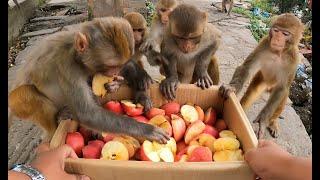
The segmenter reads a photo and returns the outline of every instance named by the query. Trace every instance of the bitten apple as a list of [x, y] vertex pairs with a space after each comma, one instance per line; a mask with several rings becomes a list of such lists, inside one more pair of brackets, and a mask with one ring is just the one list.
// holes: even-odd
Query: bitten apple
[[189, 105], [183, 105], [180, 110], [181, 114], [182, 115], [184, 120], [187, 125], [194, 122], [198, 120], [199, 116], [198, 118], [198, 113], [196, 109], [193, 106]]
[[165, 110], [165, 114], [170, 117], [172, 113], [173, 114], [176, 114], [180, 112], [180, 104], [175, 102], [170, 102], [166, 104], [165, 103], [162, 107], [161, 105], [161, 109]]
[[204, 116], [204, 122], [205, 124], [213, 126], [215, 124], [217, 116], [217, 114], [216, 110], [211, 107], [209, 108], [208, 108]]
[[156, 126], [157, 126], [163, 129], [167, 132], [169, 136], [172, 136], [172, 127], [170, 123], [165, 117], [164, 115], [158, 115], [156, 116], [151, 119], [150, 119], [148, 123], [153, 125]]
[[104, 146], [101, 152], [101, 158], [99, 159], [108, 160], [129, 160], [129, 154], [127, 149], [125, 145], [122, 143], [118, 141], [108, 141]]
[[176, 115], [172, 114], [171, 117], [171, 123], [173, 131], [173, 135], [175, 140], [178, 141], [183, 138], [184, 134], [186, 130], [186, 125], [183, 119]]
[[138, 116], [143, 114], [143, 106], [140, 104], [139, 103], [137, 104], [132, 103], [132, 101], [126, 100], [122, 100], [121, 102], [121, 106], [122, 104], [123, 109], [127, 115], [132, 116]]
[[185, 138], [184, 139], [186, 144], [189, 144], [190, 141], [197, 136], [202, 133], [205, 128], [205, 124], [200, 120], [198, 120], [189, 125], [187, 129], [185, 134]]
[[157, 108], [152, 108], [146, 113], [146, 117], [149, 119], [153, 119], [152, 118], [158, 115], [165, 115], [165, 110]]
[[121, 105], [120, 102], [116, 101], [110, 101], [104, 104], [104, 108], [117, 114], [122, 114], [124, 113]]
[[67, 133], [66, 140], [66, 144], [68, 144], [75, 152], [78, 156], [79, 158], [82, 154], [82, 148], [83, 148], [85, 144], [83, 136], [78, 132], [74, 132], [70, 133]]

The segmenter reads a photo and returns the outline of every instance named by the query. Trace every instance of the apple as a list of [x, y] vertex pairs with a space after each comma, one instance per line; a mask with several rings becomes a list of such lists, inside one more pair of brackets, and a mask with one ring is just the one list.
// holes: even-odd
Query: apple
[[187, 147], [187, 143], [186, 145], [185, 143], [183, 140], [177, 143], [177, 153], [179, 153], [179, 152]]
[[180, 159], [176, 161], [180, 162], [187, 162], [188, 160], [188, 155], [184, 154], [179, 158]]
[[103, 97], [106, 95], [107, 91], [104, 86], [107, 83], [109, 83], [113, 81], [114, 79], [113, 77], [109, 77], [104, 75], [100, 73], [98, 73], [94, 75], [92, 82], [92, 90], [94, 95], [104, 98]]
[[239, 150], [226, 150], [215, 152], [213, 156], [214, 161], [218, 162], [229, 161], [244, 161], [244, 157], [241, 149], [237, 149]]
[[118, 141], [108, 141], [103, 147], [101, 153], [101, 158], [99, 159], [108, 160], [129, 160], [129, 154], [127, 149], [125, 145], [122, 143]]
[[199, 135], [190, 142], [190, 145], [198, 145], [208, 147], [213, 153], [214, 151], [214, 142], [216, 139], [211, 135], [204, 133], [203, 133]]
[[203, 109], [199, 106], [195, 105], [195, 109], [197, 110], [198, 114], [198, 119], [202, 121], [204, 121], [204, 113]]
[[228, 137], [222, 137], [224, 138], [219, 138], [214, 141], [214, 151], [217, 152], [215, 151], [231, 150], [235, 150], [239, 149], [240, 145], [240, 143], [237, 139]]
[[134, 156], [134, 159], [137, 160], [141, 161], [141, 148], [138, 148]]
[[[158, 162], [162, 160], [162, 161], [167, 162], [174, 162], [174, 155], [173, 151], [176, 151], [176, 147], [172, 147], [174, 146], [170, 143], [164, 144], [160, 144], [154, 141], [152, 142], [145, 140], [142, 145], [140, 153], [141, 160], [145, 161], [149, 161]], [[171, 138], [174, 143], [175, 146], [175, 142], [173, 138]]]
[[161, 160], [163, 160], [165, 162], [174, 162], [174, 156], [172, 152], [169, 148], [165, 147], [165, 148], [160, 149], [158, 153]]
[[215, 124], [217, 116], [217, 114], [216, 110], [211, 107], [208, 109], [207, 110], [204, 116], [204, 122], [205, 124], [213, 126]]
[[149, 119], [153, 119], [152, 118], [158, 115], [165, 115], [165, 111], [162, 109], [156, 108], [152, 108], [146, 113], [146, 117]]
[[123, 137], [117, 136], [119, 137], [116, 137], [112, 140], [114, 141], [118, 141], [125, 145], [126, 149], [127, 147], [129, 158], [130, 158], [134, 156], [136, 150], [133, 144], [127, 139], [126, 139]]
[[120, 102], [116, 101], [110, 101], [104, 104], [104, 108], [117, 114], [122, 114], [124, 113], [121, 105]]
[[75, 152], [78, 156], [79, 158], [82, 154], [82, 151], [81, 151], [85, 144], [84, 139], [84, 137], [80, 134], [82, 133], [77, 132], [73, 132], [71, 133], [67, 133], [66, 140], [66, 144], [68, 144]]
[[188, 148], [189, 147], [184, 147], [186, 148], [179, 150], [181, 151], [178, 151], [177, 155], [175, 157], [175, 162], [180, 161], [183, 155], [186, 155]]
[[116, 137], [116, 135], [111, 133], [103, 132], [102, 131], [101, 136], [104, 138], [102, 140], [106, 143], [110, 141], [115, 137]]
[[186, 125], [183, 119], [178, 116], [174, 114], [172, 114], [171, 117], [171, 123], [173, 132], [173, 136], [176, 141], [178, 141], [183, 138], [184, 134], [186, 130]]
[[102, 149], [105, 143], [101, 140], [92, 140], [88, 142], [88, 145], [91, 145], [99, 147], [101, 149]]
[[161, 105], [161, 109], [163, 109], [164, 110], [166, 115], [170, 117], [172, 115], [170, 114], [175, 114], [179, 113], [180, 109], [180, 104], [176, 102], [170, 102], [166, 104], [165, 103], [162, 107]]
[[219, 136], [223, 138], [224, 137], [236, 138], [234, 139], [238, 138], [236, 136], [232, 131], [228, 130], [222, 130], [219, 134]]
[[141, 160], [144, 161], [160, 162], [160, 158], [158, 154], [156, 149], [154, 149], [153, 144], [153, 143], [147, 140], [145, 140], [142, 145], [141, 147], [140, 154]]
[[185, 134], [185, 138], [184, 139], [186, 144], [189, 144], [190, 141], [197, 136], [202, 133], [205, 128], [205, 124], [200, 120], [198, 120], [189, 125], [187, 129]]
[[127, 115], [132, 116], [138, 116], [143, 114], [143, 106], [140, 104], [139, 103], [137, 104], [132, 103], [132, 101], [126, 100], [122, 100], [121, 102], [121, 106], [122, 104], [123, 109]]
[[91, 143], [91, 144], [88, 145], [82, 148], [82, 150], [83, 158], [92, 159], [99, 159], [101, 154], [102, 146], [101, 148], [97, 145], [95, 145]]
[[146, 123], [148, 123], [149, 120], [145, 117], [140, 115], [141, 116], [137, 116], [131, 117], [134, 119], [139, 122]]
[[169, 136], [172, 136], [172, 127], [170, 123], [165, 117], [164, 115], [158, 115], [156, 116], [151, 119], [150, 119], [148, 123], [155, 126], [159, 127], [163, 129], [167, 132]]
[[212, 161], [212, 154], [211, 150], [207, 147], [200, 146], [195, 148], [194, 149], [188, 157], [188, 162], [208, 162]]
[[155, 141], [152, 142], [153, 144], [154, 149], [156, 150], [160, 150], [164, 148], [169, 148], [173, 154], [176, 154], [177, 150], [177, 145], [175, 139], [171, 137], [167, 142], [166, 144], [161, 144]]
[[211, 135], [216, 138], [220, 137], [219, 136], [219, 132], [216, 128], [209, 125], [206, 125], [204, 131], [202, 132], [210, 135]]
[[198, 113], [196, 109], [193, 106], [189, 105], [183, 105], [180, 110], [181, 114], [187, 125], [194, 122], [198, 120], [199, 116], [198, 118]]
[[82, 126], [80, 126], [78, 132], [81, 133], [81, 134], [83, 137], [85, 141], [86, 144], [92, 137], [92, 133], [93, 135], [92, 131]]
[[222, 119], [218, 119], [215, 124], [216, 129], [220, 132], [221, 131], [227, 129], [227, 126], [224, 120]]

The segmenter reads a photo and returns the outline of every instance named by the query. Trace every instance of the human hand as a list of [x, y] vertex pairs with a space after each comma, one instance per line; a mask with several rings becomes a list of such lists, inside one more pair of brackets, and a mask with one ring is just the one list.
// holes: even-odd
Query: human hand
[[49, 149], [48, 145], [41, 145], [37, 150], [38, 154], [36, 158], [30, 165], [38, 170], [49, 180], [63, 179], [64, 180], [90, 180], [90, 178], [84, 175], [73, 174], [69, 174], [64, 171], [64, 162], [65, 158], [78, 158], [77, 156], [71, 147], [67, 145], [64, 145], [56, 149], [50, 150]]

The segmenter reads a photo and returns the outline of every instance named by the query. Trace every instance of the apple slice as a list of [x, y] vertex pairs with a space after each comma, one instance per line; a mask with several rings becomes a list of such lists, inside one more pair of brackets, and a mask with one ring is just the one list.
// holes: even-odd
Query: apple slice
[[219, 131], [215, 128], [209, 125], [206, 125], [204, 131], [202, 132], [210, 135], [211, 135], [216, 138], [220, 137], [219, 136]]
[[236, 139], [228, 137], [222, 137], [224, 138], [219, 138], [214, 141], [214, 151], [217, 152], [215, 151], [231, 150], [235, 150], [239, 149], [240, 145], [240, 142]]
[[139, 122], [146, 123], [150, 122], [149, 121], [146, 117], [139, 115], [141, 116], [137, 116], [131, 117], [134, 119]]
[[172, 113], [173, 114], [176, 114], [180, 112], [180, 104], [176, 102], [170, 102], [166, 104], [165, 103], [162, 107], [161, 105], [161, 109], [165, 110], [165, 114], [170, 117]]
[[229, 161], [244, 161], [244, 157], [241, 149], [237, 149], [239, 150], [227, 150], [215, 152], [213, 156], [214, 161], [218, 162]]
[[183, 140], [177, 143], [177, 153], [178, 153], [182, 150], [186, 148], [187, 146]]
[[203, 109], [199, 106], [195, 105], [195, 109], [197, 110], [198, 114], [198, 119], [202, 121], [204, 121], [204, 113]]
[[115, 79], [112, 77], [104, 76], [103, 74], [99, 73], [98, 73], [94, 75], [92, 82], [92, 90], [94, 95], [104, 98], [103, 97], [106, 95], [107, 91], [104, 86], [107, 83], [109, 83], [113, 81]]
[[118, 141], [125, 145], [126, 149], [127, 148], [129, 156], [129, 158], [133, 157], [135, 153], [135, 149], [136, 150], [133, 145], [130, 141], [122, 137], [116, 137], [112, 140], [114, 141]]
[[187, 147], [187, 155], [190, 156], [192, 152], [195, 148], [200, 147], [200, 145], [191, 145]]
[[219, 136], [223, 138], [224, 137], [236, 138], [234, 139], [238, 138], [236, 136], [232, 131], [228, 130], [222, 130], [219, 134]]
[[82, 153], [82, 148], [83, 148], [85, 144], [83, 136], [78, 132], [73, 132], [71, 133], [67, 133], [66, 140], [66, 144], [68, 144], [75, 152], [78, 156], [79, 157], [81, 157]]
[[106, 103], [102, 106], [107, 110], [108, 110], [117, 114], [122, 114], [124, 113], [121, 105], [120, 102], [116, 101], [110, 101]]
[[184, 139], [186, 144], [189, 144], [191, 140], [197, 136], [202, 133], [205, 128], [205, 124], [200, 120], [198, 120], [189, 125], [187, 129], [185, 134], [185, 138]]
[[174, 138], [177, 142], [178, 141], [183, 138], [184, 134], [186, 130], [186, 125], [183, 119], [178, 116], [174, 114], [172, 114], [171, 117], [171, 122], [173, 133]]
[[160, 162], [160, 158], [157, 152], [157, 149], [154, 148], [153, 143], [147, 140], [145, 140], [142, 145], [141, 148], [140, 153], [140, 157], [142, 161], [149, 161], [156, 162]]
[[212, 154], [211, 150], [207, 147], [199, 146], [200, 147], [196, 147], [191, 153], [188, 157], [188, 161], [191, 162], [208, 162], [212, 161]]
[[102, 149], [101, 154], [102, 157], [99, 159], [108, 160], [129, 160], [129, 154], [127, 149], [125, 145], [122, 143], [118, 141], [110, 141], [106, 143]]
[[143, 106], [140, 104], [139, 103], [137, 104], [132, 103], [132, 101], [127, 100], [123, 100], [122, 99], [121, 104], [123, 108], [123, 109], [128, 116], [138, 116], [143, 114]]
[[176, 154], [177, 150], [176, 140], [175, 142], [174, 138], [171, 137], [167, 143], [165, 144], [159, 144], [158, 142], [154, 141], [152, 142], [153, 144], [154, 149], [157, 151], [158, 151], [164, 148], [168, 148], [173, 152], [171, 153]]
[[172, 136], [172, 127], [170, 123], [165, 117], [164, 115], [158, 115], [156, 116], [151, 119], [150, 119], [148, 123], [155, 126], [159, 127], [163, 129], [167, 132], [169, 136]]
[[172, 152], [169, 148], [165, 147], [165, 148], [160, 149], [158, 153], [161, 160], [163, 160], [165, 162], [174, 162], [174, 156]]
[[205, 124], [213, 126], [215, 124], [217, 116], [217, 114], [216, 110], [211, 107], [208, 109], [207, 110], [204, 116], [204, 122]]
[[146, 113], [146, 117], [149, 119], [153, 119], [152, 118], [158, 115], [165, 115], [165, 111], [162, 109], [156, 108], [152, 108]]
[[189, 105], [183, 105], [180, 110], [181, 114], [187, 125], [194, 122], [198, 120], [199, 116], [198, 118], [198, 113], [196, 109], [193, 106]]
[[178, 152], [176, 156], [175, 157], [175, 162], [180, 161], [180, 159], [181, 159], [183, 155], [184, 155], [188, 156], [186, 155], [188, 148], [189, 147], [185, 147], [185, 148], [179, 151]]
[[214, 151], [214, 142], [216, 139], [212, 136], [208, 134], [202, 133], [189, 143], [192, 144], [191, 142], [196, 141], [200, 146], [204, 146], [209, 148], [213, 153]]
[[216, 129], [220, 132], [221, 131], [227, 129], [227, 126], [224, 120], [222, 119], [218, 119], [216, 123], [215, 124]]

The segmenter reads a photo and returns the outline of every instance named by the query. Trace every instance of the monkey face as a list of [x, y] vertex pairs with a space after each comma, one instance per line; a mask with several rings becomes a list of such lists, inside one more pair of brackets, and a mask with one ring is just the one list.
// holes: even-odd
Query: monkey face
[[172, 11], [172, 8], [160, 8], [158, 11], [158, 13], [161, 19], [161, 23], [165, 25], [167, 25], [169, 21], [169, 16]]
[[141, 28], [139, 29], [133, 29], [135, 44], [136, 46], [141, 44], [143, 39], [145, 30]]
[[200, 36], [190, 37], [179, 36], [173, 35], [173, 37], [180, 50], [184, 53], [188, 53], [192, 52], [196, 50], [201, 40], [201, 34]]
[[288, 31], [284, 29], [277, 27], [272, 27], [270, 30], [270, 34], [271, 40], [270, 45], [272, 49], [272, 50], [276, 51], [280, 51], [280, 52], [284, 50], [286, 46], [286, 45], [290, 40], [292, 38], [292, 34]]

